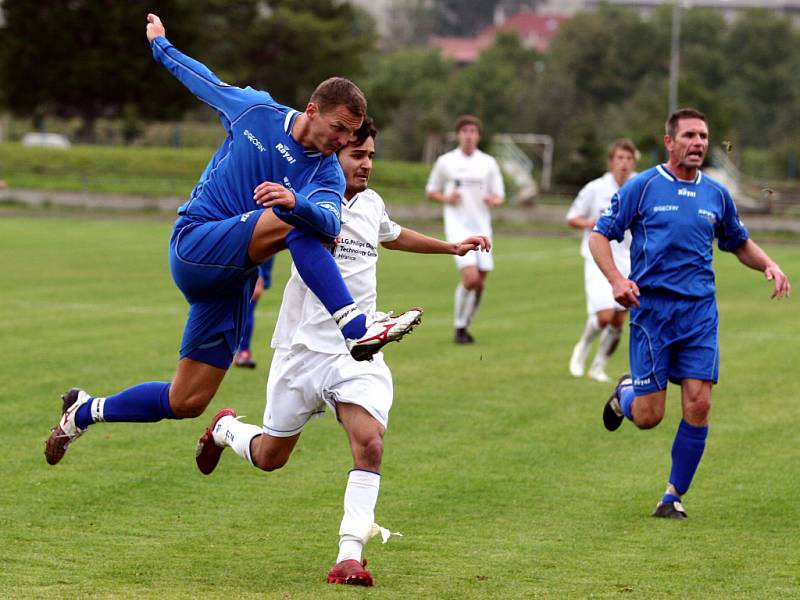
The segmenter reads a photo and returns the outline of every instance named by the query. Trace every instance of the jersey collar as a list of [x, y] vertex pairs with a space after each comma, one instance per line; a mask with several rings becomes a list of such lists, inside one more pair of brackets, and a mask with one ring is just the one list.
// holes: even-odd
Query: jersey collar
[[678, 178], [674, 175], [667, 169], [665, 164], [660, 164], [655, 167], [659, 174], [671, 182], [690, 183], [695, 184], [699, 184], [702, 178], [702, 171], [698, 168], [697, 174], [694, 180], [688, 181], [682, 180]]

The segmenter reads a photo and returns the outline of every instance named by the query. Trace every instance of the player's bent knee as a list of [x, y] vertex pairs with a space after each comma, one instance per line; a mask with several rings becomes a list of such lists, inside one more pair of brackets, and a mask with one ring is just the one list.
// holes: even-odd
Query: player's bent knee
[[381, 462], [384, 447], [383, 442], [380, 436], [374, 436], [359, 448], [358, 454], [361, 462], [358, 466], [375, 471], [379, 470]]
[[175, 416], [182, 419], [187, 418], [195, 418], [203, 414], [213, 398], [213, 394], [209, 394], [204, 392], [197, 392], [199, 393], [190, 394], [186, 396], [170, 396], [170, 408]]
[[253, 465], [260, 469], [267, 472], [271, 472], [280, 469], [287, 464], [289, 456], [283, 456], [267, 455], [265, 456], [253, 456]]
[[638, 428], [644, 430], [656, 427], [663, 420], [663, 414], [651, 413], [647, 413], [643, 414], [639, 414], [635, 415], [635, 423]]

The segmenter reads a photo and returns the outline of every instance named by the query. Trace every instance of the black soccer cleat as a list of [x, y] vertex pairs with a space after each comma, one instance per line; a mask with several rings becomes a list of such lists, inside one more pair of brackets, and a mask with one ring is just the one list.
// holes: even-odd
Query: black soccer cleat
[[655, 510], [651, 515], [653, 517], [677, 520], [684, 520], [689, 519], [680, 501], [672, 501], [670, 502], [659, 502]]
[[631, 375], [626, 373], [620, 377], [614, 391], [605, 404], [603, 412], [603, 420], [605, 428], [609, 431], [614, 431], [620, 427], [625, 417], [619, 401], [619, 392], [621, 387], [631, 385], [632, 383]]
[[456, 328], [454, 338], [454, 343], [459, 344], [471, 344], [475, 342], [474, 337], [468, 332], [466, 328]]

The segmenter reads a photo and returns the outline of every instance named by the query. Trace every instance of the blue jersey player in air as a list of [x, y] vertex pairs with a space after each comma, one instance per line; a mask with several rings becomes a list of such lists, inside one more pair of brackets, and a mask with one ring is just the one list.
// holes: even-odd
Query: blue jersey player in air
[[[667, 120], [664, 141], [668, 154], [668, 161], [644, 172], [627, 182], [612, 199], [612, 204], [596, 223], [589, 242], [593, 257], [612, 286], [615, 298], [620, 304], [631, 307], [630, 340], [631, 375], [623, 375], [604, 408], [603, 418], [606, 429], [615, 431], [626, 417], [642, 430], [657, 426], [664, 417], [667, 381], [681, 385], [682, 417], [672, 448], [672, 466], [666, 490], [652, 516], [685, 520], [687, 516], [680, 497], [687, 492], [704, 451], [708, 429], [712, 386], [717, 382], [719, 369], [718, 324], [712, 254], [715, 237], [721, 250], [733, 252], [744, 265], [762, 272], [773, 284], [772, 299], [790, 295], [790, 283], [780, 268], [749, 236], [737, 213], [737, 209], [727, 189], [700, 171], [708, 149], [708, 129], [704, 114], [689, 108], [676, 111]], [[626, 278], [615, 268], [608, 239], [621, 240], [626, 229], [632, 233], [630, 278]]]
[[224, 84], [208, 68], [178, 51], [166, 38], [164, 25], [156, 15], [148, 14], [146, 32], [155, 59], [195, 95], [217, 111], [228, 135], [206, 168], [187, 202], [180, 207], [168, 248], [172, 277], [190, 305], [180, 349], [178, 366], [172, 382], [146, 382], [106, 397], [95, 397], [76, 387], [62, 396], [62, 417], [46, 442], [45, 453], [48, 464], [58, 464], [71, 443], [96, 422], [148, 422], [196, 417], [203, 413], [219, 387], [239, 345], [257, 275], [257, 266], [287, 246], [300, 275], [336, 321], [355, 360], [369, 360], [386, 342], [398, 340], [420, 322], [422, 311], [415, 308], [399, 315], [364, 315], [353, 301], [331, 254], [322, 242], [330, 242], [339, 234], [341, 201], [346, 182], [334, 152], [347, 144], [366, 114], [366, 100], [356, 85], [344, 78], [331, 78], [318, 85], [303, 113], [276, 103], [268, 93], [247, 87], [243, 89]]

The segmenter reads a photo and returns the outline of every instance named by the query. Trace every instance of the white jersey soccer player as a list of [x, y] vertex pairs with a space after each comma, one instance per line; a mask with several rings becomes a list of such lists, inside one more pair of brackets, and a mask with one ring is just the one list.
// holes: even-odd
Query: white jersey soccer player
[[[282, 467], [287, 461], [306, 424], [330, 408], [347, 432], [353, 457], [353, 468], [349, 473], [344, 498], [344, 515], [340, 526], [339, 553], [335, 564], [328, 574], [328, 582], [371, 586], [373, 581], [362, 560], [362, 548], [374, 532], [374, 513], [379, 491], [383, 439], [393, 398], [392, 376], [380, 352], [369, 362], [353, 360], [341, 335], [321, 303], [293, 268], [285, 290], [272, 342], [275, 349], [267, 385], [267, 400], [262, 427], [239, 422], [232, 408], [220, 411], [198, 444], [197, 465], [205, 475], [214, 470], [224, 447], [230, 446], [239, 456], [267, 472]], [[374, 151], [375, 130], [368, 118], [356, 133], [356, 140], [339, 152], [339, 159], [348, 185], [342, 207], [342, 229], [334, 251], [335, 260], [359, 307], [376, 307], [378, 246], [415, 252], [461, 254], [477, 249], [488, 250], [490, 241], [486, 237], [472, 236], [458, 243], [447, 243], [399, 226], [388, 217], [382, 198], [367, 187]]]
[[[610, 206], [612, 198], [623, 184], [634, 174], [637, 152], [633, 142], [621, 138], [612, 144], [608, 152], [608, 172], [584, 186], [575, 199], [566, 216], [567, 223], [582, 230], [581, 254], [584, 259], [584, 282], [588, 317], [582, 336], [573, 349], [569, 366], [572, 376], [580, 377], [584, 375], [585, 363], [594, 340], [599, 335], [598, 349], [587, 374], [592, 379], [602, 382], [610, 381], [604, 369], [610, 357], [617, 348], [622, 332], [626, 309], [615, 301], [610, 284], [595, 263], [589, 250], [588, 241], [592, 227], [601, 214]], [[631, 234], [627, 231], [622, 242], [612, 241], [611, 247], [615, 263], [618, 269], [627, 276], [630, 271], [630, 254]]]
[[[464, 115], [455, 123], [459, 144], [457, 148], [442, 155], [435, 162], [426, 186], [426, 193], [430, 199], [444, 204], [444, 223], [446, 240], [453, 242], [472, 235], [492, 236], [491, 207], [503, 202], [505, 194], [504, 185], [500, 169], [495, 159], [477, 148], [480, 137], [480, 121], [475, 117]], [[485, 285], [486, 275], [495, 268], [492, 253], [471, 253], [454, 259], [461, 274], [461, 281], [455, 291], [454, 323], [456, 343], [471, 343], [475, 341], [467, 329], [477, 311]]]

